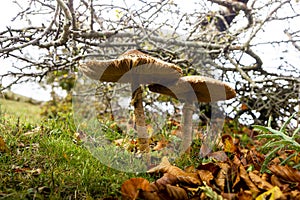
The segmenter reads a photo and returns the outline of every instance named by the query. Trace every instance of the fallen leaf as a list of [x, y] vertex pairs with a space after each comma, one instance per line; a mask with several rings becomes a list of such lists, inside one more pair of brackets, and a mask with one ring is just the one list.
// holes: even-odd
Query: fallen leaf
[[157, 192], [146, 191], [140, 190], [139, 193], [139, 199], [148, 200], [162, 200], [158, 194], [157, 193]]
[[236, 197], [238, 197], [236, 193], [221, 193], [221, 195], [224, 199], [229, 200], [234, 200], [238, 198]]
[[275, 187], [268, 182], [264, 180], [259, 176], [252, 172], [249, 172], [249, 176], [251, 180], [257, 187], [261, 189], [268, 190], [273, 189], [271, 188]]
[[5, 142], [1, 136], [0, 137], [0, 152], [4, 152], [2, 153], [7, 152], [8, 152], [8, 149]]
[[188, 173], [194, 173], [196, 170], [194, 166], [192, 165], [189, 166], [184, 168], [184, 171]]
[[188, 196], [185, 190], [182, 188], [176, 186], [168, 185], [170, 184], [166, 185], [166, 192], [170, 198], [168, 199], [177, 200], [183, 200], [188, 199]]
[[197, 170], [197, 172], [203, 184], [203, 182], [206, 182], [210, 187], [210, 183], [214, 178], [214, 177], [212, 173], [212, 172], [205, 170]]
[[235, 153], [237, 150], [237, 148], [235, 144], [234, 143], [233, 138], [229, 135], [225, 134], [227, 135], [223, 135], [222, 138], [223, 148], [224, 152], [233, 153]]
[[206, 164], [202, 164], [198, 165], [197, 169], [200, 170], [205, 170], [209, 171], [214, 175], [212, 176], [217, 176], [218, 173], [221, 168], [215, 163], [208, 163]]
[[123, 147], [125, 149], [129, 151], [132, 151], [136, 146], [137, 148], [137, 141], [134, 139], [121, 138], [121, 139], [114, 140], [113, 143], [117, 146]]
[[292, 182], [299, 182], [300, 184], [300, 171], [297, 170], [293, 168], [286, 165], [285, 166], [275, 165], [271, 165], [270, 167], [269, 165], [269, 170], [274, 174], [284, 180]]
[[163, 157], [162, 160], [162, 162], [157, 166], [147, 171], [147, 173], [153, 173], [157, 172], [168, 173], [174, 176], [179, 180], [177, 181], [183, 182], [189, 184], [201, 185], [201, 181], [200, 181], [198, 176], [197, 173], [188, 173], [177, 167], [170, 164], [167, 158], [168, 157]]
[[164, 140], [162, 141], [158, 141], [157, 144], [153, 149], [154, 150], [160, 150], [167, 146], [168, 142]]
[[121, 187], [122, 199], [127, 200], [133, 200], [138, 198], [139, 196], [139, 191], [141, 190], [145, 191], [149, 191], [150, 188], [149, 187], [150, 184], [146, 179], [142, 178], [132, 178], [128, 180], [127, 180], [123, 183]]
[[283, 198], [283, 194], [280, 189], [280, 188], [276, 186], [272, 188], [258, 196], [255, 200], [263, 200], [267, 199], [272, 200], [281, 199]]
[[169, 173], [164, 173], [163, 177], [160, 178], [154, 182], [150, 184], [151, 191], [157, 191], [164, 190], [167, 184], [174, 185], [178, 182], [177, 177]]
[[253, 195], [256, 195], [252, 193], [254, 192], [253, 191], [245, 190], [244, 191], [240, 191], [238, 194], [238, 198], [236, 199], [241, 200], [249, 200], [253, 199]]
[[256, 186], [251, 180], [248, 175], [246, 170], [245, 169], [243, 165], [240, 165], [239, 169], [240, 175], [240, 176], [245, 182], [249, 188], [253, 193], [259, 193], [259, 189]]
[[235, 179], [232, 186], [234, 188], [239, 182], [240, 184], [240, 179], [241, 179], [240, 175], [240, 171], [238, 170], [236, 174]]
[[218, 164], [220, 167], [221, 168], [215, 180], [216, 184], [220, 187], [222, 191], [224, 191], [226, 180], [227, 178], [228, 180], [228, 172], [230, 168], [229, 164], [225, 163], [218, 163]]
[[290, 192], [289, 193], [289, 194], [285, 196], [289, 196], [291, 200], [292, 199], [299, 200], [300, 198], [300, 191], [298, 190], [294, 190]]
[[282, 182], [277, 176], [273, 175], [271, 177], [271, 184], [275, 186], [278, 186], [283, 192], [289, 189], [289, 184], [285, 183]]
[[221, 162], [225, 162], [228, 158], [228, 157], [224, 151], [217, 151], [215, 152], [209, 153], [207, 156], [211, 158], [213, 158], [217, 161]]
[[253, 164], [255, 169], [256, 170], [260, 170], [261, 168], [261, 166], [265, 158], [264, 159], [264, 155], [263, 155], [257, 151], [256, 150], [254, 147], [249, 151], [247, 151], [246, 160], [248, 165], [249, 164]]

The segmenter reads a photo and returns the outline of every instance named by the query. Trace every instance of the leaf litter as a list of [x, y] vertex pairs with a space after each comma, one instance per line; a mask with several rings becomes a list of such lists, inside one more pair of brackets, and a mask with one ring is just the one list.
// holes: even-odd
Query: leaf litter
[[[253, 199], [260, 200], [267, 199], [271, 200], [282, 199], [300, 199], [300, 171], [287, 163], [282, 164], [282, 160], [290, 156], [294, 165], [299, 165], [300, 154], [294, 150], [282, 149], [278, 150], [276, 157], [270, 160], [267, 166], [267, 171], [262, 172], [261, 169], [267, 155], [258, 152], [258, 147], [262, 146], [265, 141], [256, 139], [252, 136], [258, 135], [250, 129], [242, 127], [239, 132], [228, 129], [222, 137], [222, 144], [220, 150], [208, 154], [209, 162], [200, 162], [200, 164], [188, 166], [184, 170], [170, 163], [167, 157], [163, 157], [160, 164], [146, 171], [155, 177], [160, 176], [157, 180], [150, 182], [143, 178], [132, 178], [124, 182], [121, 187], [122, 199], [152, 199], [163, 200], [190, 199], [194, 200], [211, 199]], [[246, 134], [253, 140], [242, 145], [241, 134]], [[158, 142], [155, 150], [158, 151], [164, 147]], [[199, 155], [193, 154], [188, 155], [194, 158]], [[233, 134], [229, 133], [236, 132]]]

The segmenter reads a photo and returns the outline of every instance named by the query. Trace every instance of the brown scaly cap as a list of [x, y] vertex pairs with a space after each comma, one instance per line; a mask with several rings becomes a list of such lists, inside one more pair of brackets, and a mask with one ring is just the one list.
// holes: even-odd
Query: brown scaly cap
[[152, 84], [148, 86], [150, 91], [170, 96], [174, 98], [186, 101], [211, 102], [222, 100], [227, 100], [235, 97], [237, 92], [227, 84], [221, 81], [212, 78], [200, 76], [184, 76], [186, 77], [181, 77], [175, 85], [170, 85]]
[[109, 82], [129, 82], [136, 81], [141, 84], [160, 83], [164, 83], [173, 82], [177, 80], [182, 74], [182, 69], [174, 64], [168, 63], [141, 52], [137, 50], [130, 50], [122, 54], [118, 59], [106, 60], [102, 61], [92, 60], [82, 64], [80, 68], [83, 72], [86, 75], [92, 79]]

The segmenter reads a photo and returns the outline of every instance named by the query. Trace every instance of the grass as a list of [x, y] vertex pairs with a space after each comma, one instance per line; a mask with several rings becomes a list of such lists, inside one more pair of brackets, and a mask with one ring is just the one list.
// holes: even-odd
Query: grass
[[[72, 113], [65, 114], [59, 117], [50, 119], [41, 118], [38, 114], [41, 109], [37, 106], [21, 102], [5, 101], [1, 100], [0, 119], [0, 136], [4, 140], [7, 151], [0, 151], [0, 199], [99, 199], [115, 197], [116, 198], [120, 197], [120, 186], [126, 180], [132, 177], [136, 176], [136, 174], [121, 172], [108, 167], [104, 165], [89, 152], [84, 146], [74, 143], [74, 134], [76, 130], [73, 120]], [[145, 173], [143, 176], [149, 178]]]
[[40, 122], [41, 118], [40, 114], [41, 110], [40, 106], [31, 104], [30, 103], [17, 101], [2, 99], [0, 97], [0, 108], [3, 114], [7, 115], [6, 117], [10, 116], [14, 118], [19, 118], [23, 121], [27, 121], [31, 123], [36, 123]]
[[[121, 195], [121, 186], [123, 182], [133, 177], [143, 177], [150, 181], [154, 181], [157, 177], [144, 173], [126, 173], [108, 167], [102, 163], [95, 157], [91, 153], [82, 143], [77, 141], [76, 134], [77, 130], [73, 120], [73, 116], [70, 107], [67, 103], [63, 103], [59, 108], [50, 103], [47, 108], [47, 112], [48, 117], [41, 117], [39, 113], [45, 111], [40, 106], [34, 105], [28, 103], [11, 101], [0, 99], [0, 200], [5, 199], [99, 199], [120, 199]], [[206, 160], [200, 160], [198, 155], [201, 143], [194, 142], [191, 152], [191, 156], [182, 156], [174, 161], [176, 166], [182, 169], [191, 165], [196, 166]], [[121, 133], [111, 132], [104, 132], [111, 140], [118, 139]], [[105, 149], [100, 156], [113, 160], [110, 149]], [[225, 126], [226, 133], [236, 133], [232, 130], [238, 131], [241, 128]], [[263, 131], [274, 132], [272, 128], [260, 127]], [[249, 138], [246, 138], [244, 146], [249, 143]], [[279, 138], [275, 138], [274, 143]], [[105, 152], [110, 150], [110, 154]], [[292, 135], [295, 135], [299, 129]], [[214, 196], [215, 192], [210, 194]]]

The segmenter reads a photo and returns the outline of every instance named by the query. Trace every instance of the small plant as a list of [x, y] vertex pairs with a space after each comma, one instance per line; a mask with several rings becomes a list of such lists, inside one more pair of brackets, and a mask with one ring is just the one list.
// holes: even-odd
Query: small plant
[[[270, 119], [267, 127], [264, 126], [254, 125], [254, 129], [263, 133], [257, 136], [258, 139], [265, 139], [269, 140], [259, 149], [263, 152], [269, 152], [266, 157], [261, 169], [261, 173], [265, 172], [267, 170], [267, 166], [270, 161], [276, 156], [276, 153], [284, 148], [286, 149], [295, 150], [295, 153], [294, 153], [281, 162], [281, 165], [285, 163], [294, 156], [296, 156], [300, 151], [300, 144], [296, 141], [298, 140], [295, 139], [300, 138], [299, 131], [300, 133], [300, 127], [296, 128], [292, 133], [290, 136], [286, 128], [296, 114], [295, 112], [282, 126], [279, 131], [272, 128], [270, 125], [271, 120]], [[300, 167], [296, 165], [294, 168]]]

